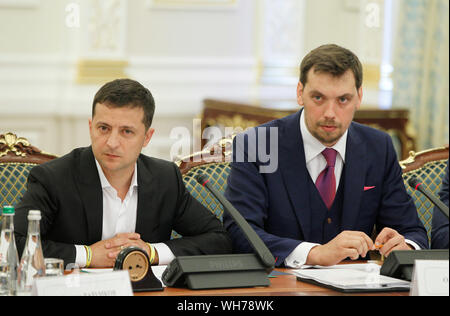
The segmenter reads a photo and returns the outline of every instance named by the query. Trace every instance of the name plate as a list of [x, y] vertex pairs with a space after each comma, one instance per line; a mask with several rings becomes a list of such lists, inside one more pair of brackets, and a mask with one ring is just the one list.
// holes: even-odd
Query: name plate
[[94, 273], [90, 274], [86, 273], [73, 273], [69, 275], [59, 277], [37, 278], [34, 283], [32, 294], [36, 296], [132, 296], [133, 294], [132, 288], [129, 275], [129, 271], [117, 271], [106, 273]]
[[449, 260], [416, 260], [415, 263], [410, 296], [449, 296]]

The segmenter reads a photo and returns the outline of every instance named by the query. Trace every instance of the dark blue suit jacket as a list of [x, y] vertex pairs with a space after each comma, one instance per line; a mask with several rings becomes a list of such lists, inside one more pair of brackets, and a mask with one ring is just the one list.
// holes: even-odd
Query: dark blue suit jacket
[[[236, 158], [243, 154], [245, 159], [249, 158], [248, 146], [236, 148], [238, 136], [234, 141], [233, 161], [225, 195], [253, 227], [277, 259], [277, 266], [283, 265], [285, 258], [303, 241], [316, 242], [311, 239], [312, 234], [311, 219], [314, 215], [309, 208], [308, 189], [309, 173], [306, 166], [304, 148], [300, 128], [300, 112], [279, 120], [273, 121], [256, 128], [257, 144], [264, 146], [260, 139], [265, 136], [265, 153], [269, 153], [270, 147], [269, 127], [276, 128], [278, 132], [278, 167], [274, 173], [260, 173], [260, 167], [265, 164], [259, 159], [248, 162], [237, 162]], [[394, 228], [407, 239], [414, 241], [423, 248], [428, 248], [428, 240], [426, 231], [418, 217], [414, 203], [406, 191], [402, 178], [402, 172], [390, 136], [382, 132], [357, 123], [352, 123], [349, 128], [343, 177], [345, 191], [344, 196], [341, 226], [341, 230], [361, 231], [371, 236], [375, 223], [378, 231], [386, 227]], [[236, 252], [252, 252], [252, 249], [239, 229], [229, 216], [224, 215], [224, 224], [230, 235]], [[252, 133], [247, 132], [239, 137], [245, 137]], [[375, 188], [365, 191], [366, 186]]]
[[[433, 212], [431, 240], [431, 247], [434, 249], [449, 249], [449, 219], [436, 208], [435, 208]], [[449, 204], [449, 167], [447, 161], [447, 166], [445, 175], [442, 182], [441, 190], [439, 194], [441, 201], [448, 206]]]

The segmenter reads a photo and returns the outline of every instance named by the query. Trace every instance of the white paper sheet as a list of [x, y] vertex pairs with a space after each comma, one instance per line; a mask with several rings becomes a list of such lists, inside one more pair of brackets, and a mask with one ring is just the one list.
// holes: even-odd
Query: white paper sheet
[[297, 269], [292, 271], [293, 274], [303, 279], [311, 280], [326, 286], [331, 286], [338, 289], [347, 290], [380, 290], [384, 289], [386, 290], [394, 288], [406, 289], [410, 289], [410, 282], [381, 275], [379, 272], [380, 268], [375, 266], [372, 264], [367, 264], [363, 265], [342, 265], [324, 268], [325, 267], [309, 269]]

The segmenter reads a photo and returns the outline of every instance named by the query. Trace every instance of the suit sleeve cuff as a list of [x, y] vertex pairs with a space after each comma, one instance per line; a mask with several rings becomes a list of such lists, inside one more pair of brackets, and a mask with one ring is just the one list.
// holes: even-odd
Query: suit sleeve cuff
[[295, 248], [293, 252], [285, 259], [285, 265], [290, 268], [301, 268], [306, 264], [309, 253], [311, 250], [313, 248], [320, 245], [315, 243], [303, 242]]

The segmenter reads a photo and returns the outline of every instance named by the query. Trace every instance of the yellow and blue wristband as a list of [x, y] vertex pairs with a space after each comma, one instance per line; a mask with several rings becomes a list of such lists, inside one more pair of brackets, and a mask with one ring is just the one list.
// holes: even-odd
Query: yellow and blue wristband
[[155, 260], [156, 255], [156, 251], [154, 247], [149, 243], [147, 243], [148, 246], [150, 250], [150, 263], [152, 266]]
[[91, 247], [85, 245], [84, 248], [85, 246], [86, 254], [86, 268], [89, 268], [91, 264], [92, 258], [92, 252]]

